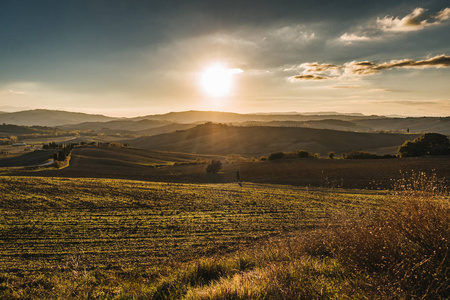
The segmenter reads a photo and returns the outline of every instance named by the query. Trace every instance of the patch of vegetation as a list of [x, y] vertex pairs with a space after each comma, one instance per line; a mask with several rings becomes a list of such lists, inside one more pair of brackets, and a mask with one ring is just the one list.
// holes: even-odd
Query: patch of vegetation
[[444, 135], [437, 133], [426, 133], [411, 141], [406, 141], [403, 145], [399, 147], [398, 152], [398, 156], [403, 157], [411, 157], [429, 155], [446, 155], [450, 154], [450, 142], [448, 138]]
[[273, 152], [275, 153], [271, 153], [268, 158], [270, 160], [282, 159], [285, 158], [285, 154], [282, 152]]
[[348, 153], [343, 153], [341, 154], [342, 158], [347, 159], [381, 159], [392, 158], [396, 158], [396, 156], [394, 155], [389, 154], [379, 155], [375, 153], [372, 153], [364, 151], [358, 151], [354, 150]]
[[6, 137], [0, 137], [0, 145], [12, 145], [12, 144], [17, 142], [18, 140], [19, 139], [15, 136], [8, 136]]
[[210, 164], [207, 165], [206, 170], [207, 173], [216, 173], [220, 171], [222, 167], [222, 162], [219, 160], [212, 160]]
[[303, 158], [310, 158], [314, 156], [312, 153], [305, 150], [299, 150], [297, 153], [298, 157]]

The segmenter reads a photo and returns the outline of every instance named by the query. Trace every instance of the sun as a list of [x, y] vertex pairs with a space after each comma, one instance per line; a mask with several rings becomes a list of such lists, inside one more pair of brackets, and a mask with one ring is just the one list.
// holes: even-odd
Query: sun
[[226, 68], [223, 64], [219, 63], [214, 63], [205, 68], [201, 75], [200, 84], [204, 92], [210, 96], [215, 97], [225, 97], [231, 94], [232, 89], [233, 85], [233, 80], [234, 74], [239, 73], [238, 69], [232, 69]]

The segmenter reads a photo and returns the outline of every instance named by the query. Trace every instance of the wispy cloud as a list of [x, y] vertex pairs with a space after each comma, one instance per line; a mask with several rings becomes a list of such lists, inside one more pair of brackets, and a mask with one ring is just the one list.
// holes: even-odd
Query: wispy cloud
[[359, 36], [353, 33], [349, 34], [348, 33], [344, 33], [340, 38], [342, 40], [347, 42], [358, 41], [369, 41], [372, 39], [367, 36], [361, 35]]
[[450, 67], [450, 56], [444, 55], [440, 55], [428, 59], [420, 60], [405, 59], [399, 60], [391, 60], [391, 61], [378, 64], [371, 61], [353, 61], [345, 63], [341, 65], [318, 63], [317, 62], [300, 64], [297, 69], [302, 71], [302, 74], [292, 76], [288, 78], [289, 81], [306, 80], [315, 80], [336, 79], [346, 77], [361, 76], [375, 74], [387, 69], [402, 68], [441, 68]]
[[428, 9], [417, 7], [409, 14], [403, 17], [385, 16], [382, 18], [377, 18], [375, 24], [371, 24], [362, 27], [355, 33], [347, 33], [347, 32], [340, 36], [340, 40], [345, 42], [366, 41], [378, 40], [385, 33], [409, 32], [422, 30], [427, 27], [440, 25], [450, 19], [450, 8], [445, 8], [435, 14], [427, 14]]
[[331, 79], [330, 77], [319, 75], [312, 75], [306, 74], [308, 75], [297, 75], [289, 77], [288, 80], [292, 82], [299, 80], [324, 80]]

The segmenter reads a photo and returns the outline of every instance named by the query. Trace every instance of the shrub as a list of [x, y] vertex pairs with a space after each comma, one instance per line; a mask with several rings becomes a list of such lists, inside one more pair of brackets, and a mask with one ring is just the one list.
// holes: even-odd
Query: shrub
[[285, 154], [282, 152], [275, 152], [270, 154], [268, 159], [271, 160], [281, 159], [285, 158]]
[[450, 295], [449, 285], [450, 261], [450, 207], [447, 198], [448, 192], [436, 185], [436, 180], [420, 174], [411, 179], [400, 182], [398, 192], [393, 196], [388, 207], [365, 218], [349, 222], [337, 230], [337, 234], [332, 247], [339, 260], [351, 267], [361, 270], [368, 274], [376, 274], [377, 280], [382, 280], [384, 292], [391, 295], [387, 298], [410, 299], [447, 299]]
[[206, 171], [208, 173], [217, 173], [222, 167], [222, 162], [219, 160], [212, 160], [210, 164], [208, 166], [207, 164]]
[[329, 158], [332, 159], [334, 158], [335, 154], [334, 152], [329, 152], [328, 155]]
[[302, 150], [298, 151], [298, 157], [302, 158], [306, 158], [313, 157], [313, 154], [305, 150]]

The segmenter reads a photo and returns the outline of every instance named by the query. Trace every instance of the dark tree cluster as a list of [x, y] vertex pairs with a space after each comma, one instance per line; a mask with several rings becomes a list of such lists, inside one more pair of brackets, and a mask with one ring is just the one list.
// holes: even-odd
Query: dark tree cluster
[[406, 141], [403, 145], [399, 147], [398, 152], [398, 157], [412, 157], [428, 155], [446, 155], [450, 154], [450, 142], [448, 138], [444, 135], [436, 133], [426, 133], [411, 141]]
[[281, 152], [273, 152], [275, 153], [271, 153], [268, 158], [270, 160], [282, 159], [286, 157], [285, 153]]
[[217, 173], [222, 167], [222, 162], [219, 160], [212, 160], [210, 164], [207, 165], [206, 170], [207, 173]]
[[375, 159], [392, 158], [396, 158], [396, 156], [394, 155], [389, 154], [379, 155], [375, 153], [369, 153], [371, 152], [352, 150], [354, 151], [352, 151], [348, 153], [342, 153], [342, 158], [347, 159]]
[[54, 142], [50, 142], [52, 143], [44, 144], [43, 147], [45, 149], [61, 149], [61, 150], [53, 154], [53, 157], [54, 161], [64, 161], [69, 154], [70, 156], [70, 154], [73, 149], [75, 145], [73, 144], [58, 144]]

